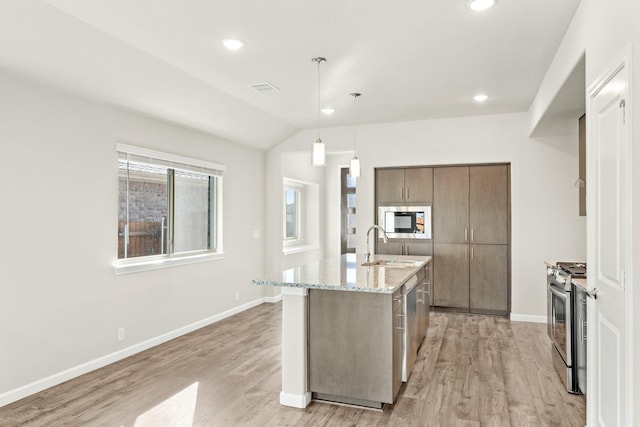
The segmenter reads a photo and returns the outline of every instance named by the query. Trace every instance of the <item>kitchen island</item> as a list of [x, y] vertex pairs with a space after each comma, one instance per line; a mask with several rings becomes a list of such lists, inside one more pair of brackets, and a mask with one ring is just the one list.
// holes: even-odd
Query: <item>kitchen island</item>
[[411, 372], [418, 348], [424, 336], [428, 322], [428, 295], [430, 291], [429, 272], [431, 257], [418, 256], [374, 255], [366, 264], [364, 256], [349, 254], [312, 264], [291, 268], [268, 278], [251, 280], [256, 285], [281, 287], [283, 299], [282, 336], [282, 389], [280, 400], [282, 405], [305, 408], [313, 398], [380, 408], [385, 403], [393, 403], [403, 380], [406, 381]]

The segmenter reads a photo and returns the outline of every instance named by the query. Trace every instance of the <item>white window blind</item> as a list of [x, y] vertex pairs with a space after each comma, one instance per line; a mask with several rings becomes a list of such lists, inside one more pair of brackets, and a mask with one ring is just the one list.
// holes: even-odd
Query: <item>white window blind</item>
[[126, 161], [131, 165], [141, 165], [141, 167], [149, 168], [155, 166], [159, 168], [168, 168], [181, 171], [204, 174], [221, 177], [223, 176], [225, 169], [224, 165], [206, 161], [199, 159], [195, 159], [134, 146], [118, 143], [115, 150], [119, 153], [119, 161]]

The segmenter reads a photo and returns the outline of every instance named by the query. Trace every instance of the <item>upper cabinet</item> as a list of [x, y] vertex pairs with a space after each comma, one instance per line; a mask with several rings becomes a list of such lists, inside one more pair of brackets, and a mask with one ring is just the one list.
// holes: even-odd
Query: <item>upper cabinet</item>
[[579, 175], [576, 183], [579, 189], [579, 216], [586, 216], [586, 120], [584, 114], [579, 120]]
[[431, 204], [433, 197], [433, 168], [427, 168], [421, 167], [417, 168], [377, 169], [376, 174], [377, 204]]
[[435, 243], [468, 243], [469, 235], [469, 167], [441, 167], [434, 170], [434, 195], [433, 224], [433, 238]]
[[469, 198], [469, 239], [471, 243], [494, 244], [508, 244], [508, 229], [509, 207], [508, 196], [509, 192], [508, 165], [492, 165], [490, 166], [474, 166], [469, 168], [469, 183], [470, 187]]
[[508, 244], [509, 203], [508, 198], [509, 190], [508, 165], [488, 165], [486, 166], [461, 166], [436, 168], [434, 172], [434, 186], [433, 237], [435, 243], [463, 243]]

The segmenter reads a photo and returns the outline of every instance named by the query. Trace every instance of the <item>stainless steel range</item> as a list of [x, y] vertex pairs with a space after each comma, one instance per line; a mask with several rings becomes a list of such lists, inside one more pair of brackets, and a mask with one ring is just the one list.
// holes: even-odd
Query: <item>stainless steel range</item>
[[580, 326], [576, 320], [575, 316], [582, 307], [577, 305], [574, 286], [572, 282], [572, 278], [586, 278], [586, 263], [559, 262], [554, 266], [547, 266], [548, 322], [548, 334], [552, 341], [552, 359], [556, 370], [569, 392], [574, 393], [581, 393], [578, 383], [578, 345], [586, 342], [585, 324], [581, 315]]

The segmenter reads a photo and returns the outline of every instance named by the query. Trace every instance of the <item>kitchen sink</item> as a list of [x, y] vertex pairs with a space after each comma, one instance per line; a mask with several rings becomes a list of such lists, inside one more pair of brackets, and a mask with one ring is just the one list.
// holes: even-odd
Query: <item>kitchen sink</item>
[[419, 266], [420, 262], [412, 260], [375, 260], [377, 261], [366, 262], [360, 265], [365, 266], [375, 266], [395, 268], [401, 268], [414, 267]]

